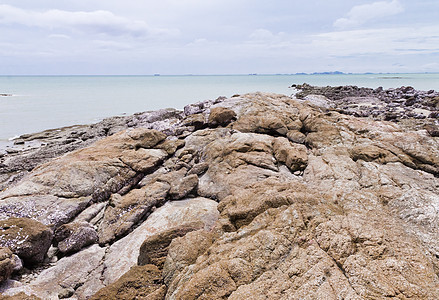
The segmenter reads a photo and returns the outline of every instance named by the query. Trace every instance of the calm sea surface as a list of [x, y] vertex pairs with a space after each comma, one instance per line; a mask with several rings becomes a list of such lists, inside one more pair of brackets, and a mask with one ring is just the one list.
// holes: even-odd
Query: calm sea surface
[[225, 96], [259, 91], [280, 93], [290, 95], [292, 91], [289, 86], [306, 82], [313, 85], [354, 85], [375, 88], [381, 86], [385, 88], [397, 87], [410, 85], [417, 89], [428, 90], [432, 89], [439, 90], [439, 74], [364, 74], [360, 75], [263, 75], [251, 76], [245, 75], [219, 76], [0, 76], [0, 94], [13, 94], [7, 97], [0, 96], [0, 144], [15, 136], [69, 125], [92, 123], [111, 116], [170, 107], [181, 108], [190, 103]]

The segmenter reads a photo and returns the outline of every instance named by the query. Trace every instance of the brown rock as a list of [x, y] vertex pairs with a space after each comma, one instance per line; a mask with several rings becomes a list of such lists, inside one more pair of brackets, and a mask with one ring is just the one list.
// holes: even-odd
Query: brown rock
[[173, 154], [180, 148], [185, 144], [184, 140], [177, 139], [173, 140], [168, 139], [163, 142], [157, 145], [155, 148], [165, 150], [168, 155], [172, 155]]
[[211, 109], [209, 117], [208, 122], [210, 126], [225, 126], [230, 123], [230, 122], [236, 118], [236, 113], [232, 110], [228, 108], [222, 107], [216, 107]]
[[196, 189], [198, 185], [198, 176], [194, 174], [193, 174], [182, 178], [176, 181], [172, 182], [171, 188], [169, 191], [170, 198], [176, 200], [185, 198], [187, 195], [196, 190]]
[[208, 248], [213, 244], [213, 233], [205, 230], [196, 230], [188, 233], [182, 237], [174, 238], [168, 248], [168, 253], [163, 269], [163, 276], [165, 284], [169, 286], [173, 279], [175, 274], [184, 268], [194, 263], [199, 256], [203, 255]]
[[305, 143], [306, 137], [304, 134], [297, 130], [291, 130], [287, 132], [287, 137], [291, 142], [301, 144]]
[[151, 264], [155, 265], [160, 269], [162, 269], [164, 263], [167, 255], [169, 246], [173, 239], [183, 236], [189, 232], [205, 227], [201, 221], [197, 223], [192, 223], [186, 224], [180, 227], [176, 227], [159, 233], [156, 235], [149, 237], [142, 244], [140, 248], [139, 256], [137, 261], [138, 265], [144, 265]]
[[4, 247], [0, 247], [0, 283], [8, 279], [12, 273], [14, 268], [14, 265], [13, 254], [9, 249], [9, 248]]
[[194, 114], [186, 116], [182, 123], [182, 125], [187, 126], [193, 126], [195, 131], [196, 130], [203, 128], [206, 124], [206, 118], [204, 114]]
[[144, 299], [159, 300], [164, 299], [166, 292], [166, 286], [162, 284], [161, 272], [155, 265], [146, 265], [142, 266], [133, 266], [131, 269], [115, 282], [108, 286], [102, 289], [90, 298], [92, 300], [97, 300], [130, 299]]
[[304, 145], [296, 144], [290, 142], [285, 138], [276, 138], [273, 143], [273, 147], [274, 155], [279, 162], [285, 163], [288, 168], [293, 172], [298, 171], [302, 171], [306, 168], [308, 161], [307, 150]]
[[[172, 201], [168, 202], [156, 210], [138, 227], [130, 234], [112, 244], [107, 252], [105, 262], [106, 268], [103, 274], [105, 285], [115, 281], [123, 274], [128, 271], [130, 267], [137, 264], [140, 248], [143, 242], [150, 237], [169, 230], [173, 228], [184, 227], [189, 224], [203, 223], [204, 229], [208, 230], [212, 228], [218, 219], [217, 203], [209, 199], [201, 198], [195, 198], [186, 200]], [[100, 272], [97, 276], [101, 277]]]
[[183, 286], [178, 290], [176, 298], [185, 299], [220, 299], [228, 296], [236, 289], [236, 285], [228, 271], [219, 264], [214, 264], [193, 275], [191, 279]]
[[30, 265], [42, 262], [46, 253], [50, 246], [53, 235], [51, 230], [42, 224], [34, 220], [26, 218], [8, 218], [10, 219], [0, 221], [0, 246], [9, 248], [14, 253], [24, 260], [25, 263]]
[[42, 299], [34, 295], [29, 295], [23, 292], [21, 292], [13, 296], [8, 296], [0, 295], [0, 300], [40, 300]]
[[366, 161], [377, 161], [383, 163], [394, 161], [397, 161], [397, 157], [389, 151], [372, 144], [366, 144], [362, 145], [358, 145], [350, 150], [352, 158], [355, 161], [359, 159]]
[[265, 115], [261, 113], [260, 115], [255, 115], [243, 116], [234, 124], [233, 128], [242, 132], [251, 132], [273, 134], [282, 135], [286, 135], [288, 131], [287, 127], [279, 118], [275, 116]]
[[[426, 125], [425, 128], [430, 135], [430, 136], [435, 137], [439, 137], [439, 127], [437, 126], [430, 125]], [[437, 112], [436, 115], [438, 114]]]

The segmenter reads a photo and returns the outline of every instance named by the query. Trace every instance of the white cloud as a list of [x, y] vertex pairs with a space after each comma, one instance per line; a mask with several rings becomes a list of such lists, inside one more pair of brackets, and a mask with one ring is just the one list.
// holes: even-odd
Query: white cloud
[[355, 6], [349, 11], [346, 18], [339, 18], [334, 22], [334, 26], [338, 28], [343, 29], [354, 27], [364, 24], [371, 20], [382, 18], [398, 14], [404, 11], [404, 8], [401, 3], [397, 0], [393, 0], [390, 2], [384, 1], [374, 2], [370, 4], [361, 5]]
[[330, 55], [338, 56], [357, 55], [396, 55], [419, 54], [430, 54], [439, 52], [439, 37], [436, 32], [439, 32], [439, 25], [434, 26], [408, 27], [392, 28], [342, 31], [332, 32], [316, 35], [313, 44], [313, 48], [325, 49], [324, 51]]
[[116, 15], [111, 12], [102, 10], [88, 12], [82, 11], [74, 11], [76, 12], [54, 9], [41, 12], [37, 11], [27, 10], [8, 5], [0, 5], [0, 24], [16, 24], [31, 27], [36, 27], [50, 29], [63, 29], [78, 30], [84, 32], [89, 32], [102, 33], [110, 35], [122, 35], [143, 36], [162, 35], [175, 34], [176, 30], [162, 29], [150, 27], [147, 23], [141, 20], [133, 20]]

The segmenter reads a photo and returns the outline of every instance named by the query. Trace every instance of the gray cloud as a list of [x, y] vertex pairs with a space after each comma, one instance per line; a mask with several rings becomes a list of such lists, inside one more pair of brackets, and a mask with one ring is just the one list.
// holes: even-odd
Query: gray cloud
[[245, 0], [166, 0], [156, 1], [134, 0], [123, 1], [113, 0], [79, 0], [75, 1], [55, 0], [2, 0], [0, 7], [0, 60], [3, 64], [1, 72], [5, 74], [160, 74], [279, 73], [324, 71], [338, 70], [348, 72], [390, 72], [402, 70], [394, 62], [404, 62], [405, 71], [420, 71], [437, 69], [439, 42], [439, 23], [436, 15], [439, 5], [438, 1], [424, 0], [415, 1], [401, 0], [339, 0], [335, 1], [319, 0], [273, 0], [269, 2]]
[[158, 35], [177, 34], [176, 30], [153, 28], [149, 26], [145, 21], [137, 20], [133, 20], [116, 15], [109, 11], [101, 10], [88, 12], [84, 11], [70, 11], [55, 9], [48, 10], [42, 12], [23, 9], [8, 5], [0, 5], [0, 23], [5, 24], [16, 24], [31, 27], [38, 27], [48, 29], [64, 29], [77, 30], [85, 32], [89, 32], [102, 33], [110, 35], [154, 36]]

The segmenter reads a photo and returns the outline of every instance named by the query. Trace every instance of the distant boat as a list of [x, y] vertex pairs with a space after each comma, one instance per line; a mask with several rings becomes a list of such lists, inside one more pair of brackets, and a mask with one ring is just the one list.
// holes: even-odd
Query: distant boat
[[154, 74], [154, 76], [161, 76], [159, 75], [161, 74], [158, 73]]
[[249, 76], [257, 76], [257, 73], [250, 73]]

